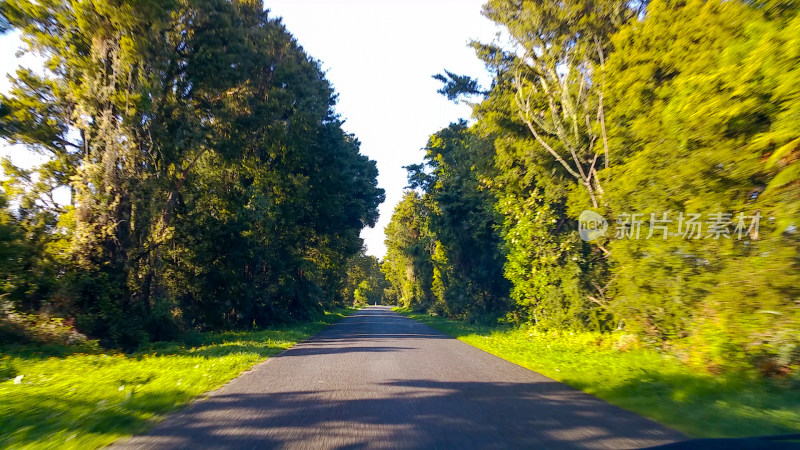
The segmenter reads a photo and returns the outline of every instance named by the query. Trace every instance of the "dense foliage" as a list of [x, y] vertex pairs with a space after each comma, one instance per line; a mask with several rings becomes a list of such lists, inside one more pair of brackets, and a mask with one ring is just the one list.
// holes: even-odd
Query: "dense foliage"
[[800, 240], [796, 229], [800, 211], [800, 173], [797, 161], [800, 132], [800, 58], [800, 18], [795, 11], [770, 19], [764, 9], [736, 2], [692, 2], [677, 5], [669, 2], [652, 2], [646, 21], [624, 27], [613, 40], [618, 49], [609, 59], [606, 75], [610, 100], [614, 99], [608, 121], [617, 125], [609, 130], [619, 163], [609, 171], [609, 210], [660, 214], [667, 211], [703, 212], [704, 217], [719, 212], [732, 214], [731, 234], [739, 216], [761, 215], [759, 230], [748, 228], [743, 236], [719, 239], [704, 237], [700, 239], [618, 240], [612, 244], [610, 261], [615, 274], [612, 310], [629, 321], [629, 327], [655, 340], [682, 340], [683, 350], [692, 361], [710, 367], [757, 364], [768, 371], [800, 361]]
[[347, 270], [345, 284], [341, 294], [346, 305], [360, 306], [382, 304], [384, 300], [385, 292], [388, 286], [385, 276], [381, 270], [381, 262], [377, 257], [366, 254], [364, 248], [360, 253], [350, 258], [347, 264]]
[[[448, 72], [434, 77], [445, 83], [440, 92], [452, 99], [471, 96], [475, 121], [468, 131], [490, 144], [465, 140], [468, 149], [457, 153], [455, 164], [442, 153], [429, 149], [425, 166], [411, 167], [412, 186], [422, 194], [409, 193], [387, 229], [387, 277], [407, 306], [431, 310], [441, 279], [481, 280], [470, 273], [493, 273], [497, 261], [473, 256], [468, 259], [482, 268], [464, 270], [452, 257], [481, 248], [502, 256], [512, 307], [498, 301], [490, 307], [495, 312], [545, 330], [625, 330], [636, 334], [641, 341], [679, 354], [686, 361], [712, 371], [758, 368], [763, 374], [786, 374], [800, 366], [800, 14], [793, 2], [693, 1], [539, 1], [489, 0], [483, 13], [505, 31], [496, 42], [471, 44], [493, 74], [492, 85], [484, 91], [470, 78]], [[604, 237], [585, 242], [579, 236], [579, 215], [588, 208], [609, 219], [609, 228]], [[450, 316], [480, 314], [486, 310], [485, 299], [471, 290], [467, 301], [453, 302], [443, 295]], [[429, 148], [437, 148], [439, 142], [449, 142], [456, 124], [434, 135]], [[692, 231], [690, 219], [696, 214], [703, 229]], [[405, 287], [413, 279], [423, 295]], [[473, 223], [487, 230], [478, 240]], [[488, 230], [495, 230], [503, 238], [500, 246]], [[470, 215], [467, 219], [459, 206], [469, 204]]]
[[[146, 340], [169, 338], [183, 328], [213, 329], [256, 326], [308, 316], [322, 307], [341, 301], [347, 260], [361, 250], [360, 229], [375, 222], [383, 191], [377, 187], [375, 164], [359, 153], [359, 141], [344, 132], [334, 110], [335, 96], [318, 63], [307, 55], [278, 20], [270, 18], [259, 0], [92, 1], [47, 1], [7, 0], [0, 2], [5, 21], [20, 31], [30, 50], [42, 55], [47, 63], [44, 74], [19, 70], [9, 95], [0, 98], [0, 135], [9, 142], [23, 145], [50, 158], [35, 170], [24, 170], [5, 160], [4, 208], [0, 221], [3, 293], [16, 309], [74, 317], [78, 330], [112, 345], [131, 348]], [[67, 206], [53, 200], [67, 189], [71, 194]]]
[[508, 290], [507, 281], [502, 277], [503, 261], [497, 224], [499, 218], [493, 209], [494, 195], [481, 184], [481, 177], [491, 168], [492, 144], [475, 133], [461, 121], [431, 136], [426, 147], [425, 164], [408, 166], [410, 186], [422, 192], [421, 196], [414, 190], [409, 190], [396, 209], [386, 232], [387, 253], [383, 268], [393, 289], [391, 293], [405, 306], [420, 309], [429, 309], [452, 317], [467, 318], [489, 317], [504, 313], [507, 307]]
[[429, 212], [419, 194], [414, 191], [406, 191], [402, 199], [395, 208], [390, 223], [385, 229], [387, 252], [383, 261], [382, 270], [389, 285], [385, 296], [389, 303], [398, 304], [420, 310], [430, 309], [434, 305], [433, 282], [433, 265], [432, 256], [435, 249], [436, 241], [430, 229]]

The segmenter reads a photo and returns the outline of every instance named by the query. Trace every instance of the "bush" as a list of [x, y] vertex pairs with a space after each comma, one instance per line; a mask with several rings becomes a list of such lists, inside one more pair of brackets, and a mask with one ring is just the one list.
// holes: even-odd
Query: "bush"
[[[26, 314], [15, 311], [6, 305], [0, 313], [0, 344], [54, 344], [63, 346], [78, 347], [93, 349], [97, 349], [97, 341], [92, 341], [74, 327], [72, 320], [66, 320], [62, 318], [51, 318], [34, 314]], [[0, 365], [0, 374], [4, 369]]]
[[17, 374], [17, 369], [14, 363], [14, 360], [7, 356], [0, 359], [0, 382], [9, 379], [14, 378]]

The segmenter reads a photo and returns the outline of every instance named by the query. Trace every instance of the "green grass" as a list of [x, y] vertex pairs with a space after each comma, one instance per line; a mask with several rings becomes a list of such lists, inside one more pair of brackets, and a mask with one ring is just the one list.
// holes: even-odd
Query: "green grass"
[[800, 432], [800, 382], [799, 378], [763, 379], [741, 375], [718, 377], [694, 371], [674, 357], [649, 349], [618, 350], [623, 335], [604, 335], [596, 333], [545, 333], [521, 329], [476, 326], [400, 309], [395, 310], [482, 350], [570, 385], [619, 406], [655, 420], [692, 437], [736, 437]]
[[[315, 321], [258, 331], [192, 334], [183, 342], [155, 343], [145, 350], [134, 354], [69, 354], [68, 349], [53, 346], [35, 348], [16, 346], [0, 347], [0, 448], [95, 448], [110, 444], [116, 439], [145, 431], [164, 414], [183, 407], [191, 400], [222, 385], [252, 366], [310, 336], [355, 310], [339, 309]], [[21, 375], [22, 380], [15, 385], [15, 379]]]

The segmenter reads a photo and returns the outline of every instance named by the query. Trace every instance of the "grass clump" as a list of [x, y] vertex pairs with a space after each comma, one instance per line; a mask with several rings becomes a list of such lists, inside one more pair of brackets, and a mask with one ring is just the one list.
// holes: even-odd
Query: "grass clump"
[[242, 331], [188, 335], [183, 342], [158, 342], [133, 354], [110, 353], [99, 350], [92, 352], [71, 352], [69, 347], [8, 345], [0, 347], [0, 448], [95, 448], [107, 445], [119, 438], [142, 432], [154, 423], [153, 419], [184, 406], [191, 400], [222, 385], [253, 365], [292, 346], [353, 311], [348, 308], [324, 314], [319, 320], [256, 331]]
[[800, 379], [796, 376], [780, 378], [765, 378], [743, 373], [736, 373], [718, 376], [694, 370], [672, 355], [638, 345], [631, 335], [591, 333], [543, 332], [531, 329], [472, 325], [397, 308], [400, 313], [426, 324], [477, 348], [587, 392], [611, 403], [653, 419], [693, 437], [737, 437], [800, 432]]

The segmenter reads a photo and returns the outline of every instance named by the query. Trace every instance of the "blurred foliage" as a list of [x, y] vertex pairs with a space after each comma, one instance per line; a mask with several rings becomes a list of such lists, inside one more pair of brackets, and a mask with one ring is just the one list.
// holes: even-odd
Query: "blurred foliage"
[[628, 327], [658, 342], [668, 340], [689, 362], [712, 370], [758, 368], [766, 374], [774, 374], [800, 358], [800, 238], [796, 230], [800, 213], [800, 177], [795, 174], [800, 121], [800, 77], [799, 60], [800, 16], [767, 19], [763, 10], [735, 2], [691, 2], [676, 4], [661, 1], [650, 3], [646, 20], [625, 26], [614, 39], [616, 50], [605, 69], [610, 105], [610, 138], [619, 162], [607, 172], [609, 212], [633, 211], [646, 214], [680, 211], [710, 213], [720, 212], [762, 216], [758, 232], [730, 239], [682, 239], [618, 240], [610, 244], [614, 285], [610, 309], [627, 320]]
[[73, 324], [60, 318], [45, 318], [39, 315], [20, 313], [13, 310], [6, 306], [0, 313], [0, 345], [15, 344], [50, 345], [62, 346], [91, 351], [98, 349], [98, 342], [91, 340], [76, 330]]
[[79, 449], [103, 447], [120, 438], [145, 431], [160, 416], [182, 407], [199, 395], [220, 386], [255, 364], [290, 347], [353, 311], [349, 309], [339, 309], [319, 316], [309, 322], [257, 331], [237, 331], [217, 333], [189, 333], [181, 341], [150, 344], [131, 354], [110, 354], [98, 350], [88, 351], [84, 348], [49, 345], [38, 346], [0, 345], [0, 448], [72, 448]]

